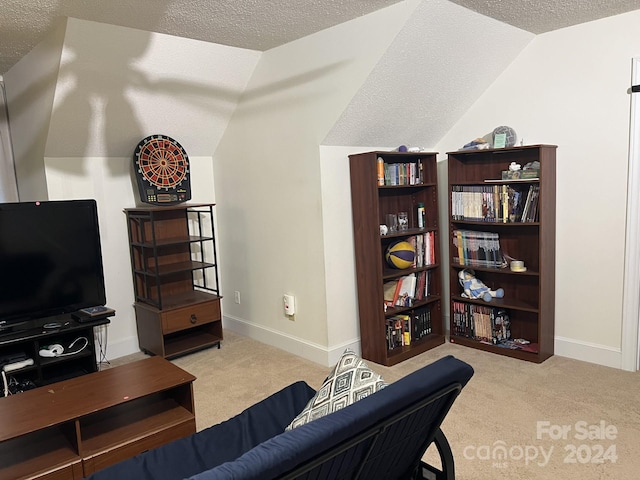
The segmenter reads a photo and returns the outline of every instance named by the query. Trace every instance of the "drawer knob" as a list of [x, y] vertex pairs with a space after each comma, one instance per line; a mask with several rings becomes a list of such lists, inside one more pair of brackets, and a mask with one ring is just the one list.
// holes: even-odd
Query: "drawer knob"
[[197, 318], [196, 314], [191, 314], [190, 318], [190, 322], [193, 324], [195, 324], [197, 322]]

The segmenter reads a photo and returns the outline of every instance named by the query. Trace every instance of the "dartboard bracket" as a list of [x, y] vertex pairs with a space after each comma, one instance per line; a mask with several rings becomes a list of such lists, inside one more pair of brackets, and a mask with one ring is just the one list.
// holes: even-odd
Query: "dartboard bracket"
[[156, 205], [170, 205], [182, 203], [191, 199], [191, 191], [189, 161], [188, 155], [182, 145], [174, 139], [166, 135], [156, 134], [146, 137], [137, 144], [133, 156], [133, 164], [141, 201], [145, 203]]

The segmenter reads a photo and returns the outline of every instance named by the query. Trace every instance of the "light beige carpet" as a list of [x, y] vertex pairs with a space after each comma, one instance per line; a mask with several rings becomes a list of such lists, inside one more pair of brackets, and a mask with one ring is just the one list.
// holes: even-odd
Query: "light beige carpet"
[[[474, 366], [475, 374], [454, 405], [442, 427], [451, 445], [456, 463], [456, 478], [463, 480], [538, 479], [586, 480], [597, 479], [640, 479], [640, 373], [631, 373], [556, 356], [539, 365], [450, 344], [446, 344], [393, 367], [384, 367], [368, 361], [369, 365], [389, 383], [449, 353]], [[221, 350], [211, 349], [176, 359], [174, 363], [197, 377], [194, 387], [198, 430], [223, 421], [296, 380], [304, 380], [315, 388], [319, 387], [330, 369], [317, 364], [226, 330]], [[113, 365], [145, 357], [140, 353], [112, 361]]]

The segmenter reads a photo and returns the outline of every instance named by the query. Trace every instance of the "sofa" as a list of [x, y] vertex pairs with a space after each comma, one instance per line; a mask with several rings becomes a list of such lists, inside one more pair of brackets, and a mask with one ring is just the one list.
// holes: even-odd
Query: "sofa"
[[[261, 401], [231, 419], [104, 469], [92, 475], [90, 480], [111, 480], [129, 478], [140, 480], [170, 480], [187, 478], [197, 480], [344, 479], [388, 480], [393, 479], [454, 479], [455, 475], [452, 451], [440, 426], [458, 395], [474, 374], [471, 366], [451, 356], [446, 356], [388, 385], [365, 366], [357, 368], [358, 379], [345, 381], [345, 375], [334, 375], [334, 383], [317, 391], [301, 380], [296, 382]], [[346, 404], [336, 403], [336, 407], [328, 410], [319, 400], [320, 394], [328, 398], [327, 393], [363, 385], [372, 380]], [[440, 466], [430, 465], [421, 460], [431, 443], [435, 446], [440, 458]], [[331, 401], [339, 400], [337, 394]]]

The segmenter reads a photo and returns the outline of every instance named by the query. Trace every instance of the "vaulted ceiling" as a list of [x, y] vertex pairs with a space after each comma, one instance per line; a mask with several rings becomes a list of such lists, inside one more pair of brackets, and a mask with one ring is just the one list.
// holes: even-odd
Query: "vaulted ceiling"
[[[102, 2], [81, 0], [3, 0], [0, 18], [0, 76], [35, 46], [51, 28], [57, 17], [71, 17], [233, 46], [263, 51], [399, 2], [400, 0], [197, 0], [111, 0]], [[622, 13], [640, 8], [637, 0], [451, 0], [456, 4], [535, 34]]]

